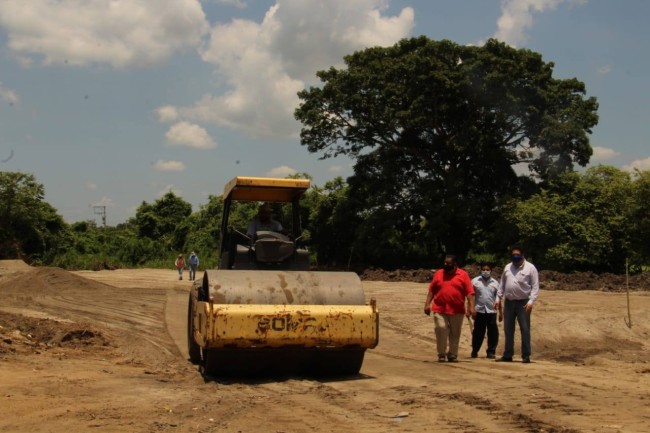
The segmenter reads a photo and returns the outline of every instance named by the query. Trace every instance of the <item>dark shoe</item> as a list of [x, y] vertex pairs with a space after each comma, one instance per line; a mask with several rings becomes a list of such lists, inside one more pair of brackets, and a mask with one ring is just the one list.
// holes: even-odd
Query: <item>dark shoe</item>
[[477, 352], [472, 352], [471, 354], [471, 358], [477, 358], [478, 356]]
[[529, 357], [523, 357], [522, 359], [522, 363], [529, 363], [531, 362]]
[[512, 362], [513, 360], [512, 358], [506, 357], [501, 357], [495, 360], [497, 362]]
[[439, 355], [438, 358], [438, 362], [445, 362], [446, 360], [446, 359], [445, 355]]
[[449, 362], [455, 363], [458, 362], [457, 357], [453, 356], [448, 356], [447, 359], [448, 363]]
[[490, 353], [485, 356], [489, 359], [494, 359], [496, 358], [495, 354]]

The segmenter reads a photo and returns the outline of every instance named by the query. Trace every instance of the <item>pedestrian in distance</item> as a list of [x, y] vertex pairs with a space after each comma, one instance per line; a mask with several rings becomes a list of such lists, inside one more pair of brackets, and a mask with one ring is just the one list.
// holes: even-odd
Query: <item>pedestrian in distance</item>
[[495, 304], [495, 309], [500, 309], [503, 301], [505, 345], [503, 356], [496, 360], [502, 362], [512, 362], [514, 354], [515, 321], [519, 324], [521, 336], [521, 354], [523, 363], [530, 363], [531, 349], [531, 313], [539, 292], [539, 277], [538, 272], [534, 265], [526, 260], [523, 249], [519, 246], [511, 248], [511, 263], [506, 266], [502, 274]]
[[200, 262], [198, 257], [194, 251], [192, 251], [189, 258], [188, 257], [189, 271], [189, 280], [195, 280], [196, 272], [198, 268]]
[[185, 261], [183, 257], [183, 253], [179, 254], [175, 262], [175, 265], [177, 269], [178, 273], [178, 279], [181, 280], [183, 279], [183, 273], [185, 266]]
[[[474, 290], [468, 273], [458, 267], [456, 257], [452, 255], [447, 255], [444, 260], [443, 268], [436, 271], [429, 286], [424, 308], [424, 313], [429, 316], [433, 311], [433, 316], [438, 358], [438, 362], [458, 362], [458, 350], [464, 316], [475, 315], [474, 300]], [[466, 298], [468, 303], [467, 312], [465, 308]]]
[[495, 359], [496, 348], [498, 344], [499, 336], [499, 331], [497, 323], [497, 316], [500, 323], [503, 319], [502, 311], [499, 308], [498, 312], [494, 307], [499, 286], [499, 282], [491, 276], [492, 269], [490, 264], [484, 262], [480, 264], [480, 275], [471, 280], [475, 294], [475, 307], [476, 313], [472, 337], [472, 347], [471, 358], [477, 358], [485, 337], [487, 330], [487, 345], [486, 356], [490, 359]]

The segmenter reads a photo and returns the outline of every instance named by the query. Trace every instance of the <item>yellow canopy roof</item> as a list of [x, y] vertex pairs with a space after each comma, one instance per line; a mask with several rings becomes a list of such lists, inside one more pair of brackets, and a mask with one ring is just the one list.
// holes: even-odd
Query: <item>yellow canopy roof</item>
[[304, 179], [271, 178], [251, 177], [245, 177], [239, 176], [234, 178], [225, 185], [223, 195], [224, 199], [228, 198], [239, 201], [256, 201], [279, 202], [291, 202], [293, 199], [298, 198], [310, 187], [310, 180]]

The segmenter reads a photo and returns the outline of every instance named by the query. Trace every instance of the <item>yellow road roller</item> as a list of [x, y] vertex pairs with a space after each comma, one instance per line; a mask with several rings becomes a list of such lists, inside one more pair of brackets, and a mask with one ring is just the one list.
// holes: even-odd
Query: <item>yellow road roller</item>
[[[263, 375], [281, 373], [319, 375], [353, 375], [359, 373], [366, 349], [377, 347], [379, 316], [374, 298], [367, 302], [359, 276], [350, 272], [318, 272], [309, 270], [309, 252], [302, 239], [299, 201], [310, 186], [310, 180], [249, 177], [236, 177], [225, 185], [220, 244], [219, 269], [206, 271], [200, 281], [196, 281], [190, 292], [188, 307], [188, 348], [190, 360], [199, 366], [204, 376]], [[229, 221], [232, 205], [236, 201], [263, 202], [259, 212], [271, 204], [282, 203], [290, 207], [290, 221], [275, 221], [267, 215], [262, 223], [251, 222], [247, 229], [231, 227]]]

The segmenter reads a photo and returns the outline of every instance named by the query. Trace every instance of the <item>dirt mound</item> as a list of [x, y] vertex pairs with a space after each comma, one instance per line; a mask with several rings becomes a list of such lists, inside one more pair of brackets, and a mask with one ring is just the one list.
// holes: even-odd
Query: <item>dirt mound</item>
[[[587, 272], [564, 273], [544, 270], [540, 272], [540, 289], [545, 290], [564, 290], [568, 291], [589, 290], [612, 292], [621, 292], [626, 290], [626, 276], [607, 273], [599, 274]], [[402, 269], [389, 271], [378, 268], [369, 268], [359, 272], [360, 279], [368, 281], [384, 281], [391, 282], [396, 281], [426, 283], [430, 282], [435, 269]], [[629, 276], [629, 289], [635, 291], [650, 291], [650, 272], [645, 272], [640, 274]], [[478, 275], [478, 268], [474, 266], [469, 266], [464, 268], [472, 277]], [[493, 268], [493, 276], [501, 275], [502, 268]]]
[[[367, 295], [376, 299], [381, 311], [381, 343], [366, 353], [362, 374], [357, 377], [320, 379], [285, 377], [266, 380], [216, 380], [202, 377], [196, 366], [188, 362], [180, 345], [185, 345], [186, 295], [192, 283], [178, 280], [173, 270], [141, 269], [70, 273], [58, 269], [34, 268], [28, 272], [5, 277], [14, 280], [10, 286], [0, 281], [0, 310], [11, 315], [0, 315], [0, 397], [5, 409], [0, 420], [0, 432], [24, 431], [62, 433], [73, 431], [202, 432], [227, 431], [357, 431], [363, 433], [387, 433], [397, 431], [436, 431], [499, 432], [505, 431], [548, 432], [647, 432], [650, 370], [650, 292], [631, 293], [632, 328], [626, 326], [626, 294], [601, 291], [545, 291], [536, 308], [532, 325], [533, 361], [529, 365], [520, 363], [518, 343], [514, 363], [494, 363], [481, 352], [478, 359], [470, 358], [471, 342], [468, 321], [463, 324], [459, 363], [438, 363], [432, 319], [421, 313], [427, 284], [402, 282], [397, 279], [429, 278], [427, 271], [374, 272], [383, 282], [363, 281]], [[497, 352], [502, 354], [503, 338]]]
[[409, 270], [403, 269], [388, 271], [378, 268], [368, 268], [360, 273], [360, 277], [362, 280], [373, 281], [401, 281], [408, 282], [427, 283], [431, 281], [434, 270], [422, 269], [413, 269]]
[[0, 355], [11, 353], [38, 353], [56, 348], [79, 349], [111, 346], [110, 339], [101, 331], [88, 324], [65, 322], [49, 319], [40, 319], [2, 312], [0, 312]]
[[26, 296], [41, 293], [60, 293], [70, 289], [88, 291], [100, 291], [114, 290], [113, 286], [81, 277], [60, 268], [50, 267], [43, 267], [39, 268], [30, 268], [32, 271], [25, 274], [19, 274], [10, 279], [0, 282], [0, 291], [12, 292], [16, 293], [19, 292]]
[[0, 260], [0, 272], [5, 271], [15, 271], [28, 270], [32, 268], [22, 260]]
[[[624, 292], [627, 288], [626, 276], [608, 273], [597, 274], [592, 272], [578, 272], [566, 274], [554, 271], [540, 271], [540, 285], [542, 289], [549, 290], [566, 290], [570, 291], [583, 290], [593, 290], [609, 292]], [[650, 272], [645, 272], [640, 274], [629, 276], [629, 289], [635, 291], [646, 291], [650, 290]]]

